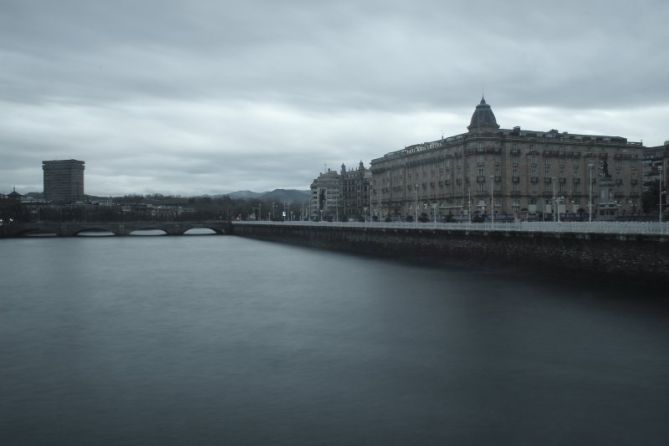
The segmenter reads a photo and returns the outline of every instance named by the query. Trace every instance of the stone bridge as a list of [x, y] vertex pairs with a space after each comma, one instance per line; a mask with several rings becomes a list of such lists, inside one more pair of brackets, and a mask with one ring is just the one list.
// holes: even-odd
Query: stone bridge
[[52, 222], [18, 223], [0, 226], [0, 237], [17, 237], [29, 235], [49, 234], [64, 237], [76, 236], [88, 232], [109, 232], [119, 236], [131, 235], [134, 231], [153, 230], [163, 231], [168, 235], [182, 235], [191, 229], [209, 229], [218, 234], [231, 234], [231, 222], [219, 220], [209, 221], [173, 221], [157, 222], [145, 221], [123, 222], [66, 222], [62, 223]]

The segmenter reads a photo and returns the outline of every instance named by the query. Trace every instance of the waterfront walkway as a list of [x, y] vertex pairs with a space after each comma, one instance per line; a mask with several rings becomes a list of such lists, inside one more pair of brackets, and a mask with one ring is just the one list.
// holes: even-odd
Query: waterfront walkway
[[294, 221], [232, 221], [232, 225], [273, 225], [355, 228], [396, 229], [416, 229], [444, 231], [519, 232], [566, 233], [637, 235], [669, 235], [669, 222], [533, 222], [470, 223], [466, 222], [460, 223], [408, 222], [316, 222]]

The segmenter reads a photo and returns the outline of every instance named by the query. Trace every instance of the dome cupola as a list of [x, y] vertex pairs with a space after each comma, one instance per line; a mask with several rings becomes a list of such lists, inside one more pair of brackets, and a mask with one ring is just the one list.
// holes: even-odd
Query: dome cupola
[[490, 105], [486, 103], [484, 98], [482, 97], [480, 104], [476, 106], [476, 108], [472, 116], [468, 130], [471, 132], [493, 131], [501, 127], [497, 124], [495, 116], [491, 109]]

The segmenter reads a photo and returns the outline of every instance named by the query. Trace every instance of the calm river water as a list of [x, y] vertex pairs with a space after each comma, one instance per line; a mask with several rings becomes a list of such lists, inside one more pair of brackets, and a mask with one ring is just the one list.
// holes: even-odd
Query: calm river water
[[0, 240], [0, 445], [422, 445], [546, 445], [585, 444], [666, 445], [669, 438], [669, 311], [666, 300], [642, 289], [603, 288], [602, 284], [548, 281], [530, 275], [481, 269], [433, 268], [226, 236], [199, 237], [52, 238]]

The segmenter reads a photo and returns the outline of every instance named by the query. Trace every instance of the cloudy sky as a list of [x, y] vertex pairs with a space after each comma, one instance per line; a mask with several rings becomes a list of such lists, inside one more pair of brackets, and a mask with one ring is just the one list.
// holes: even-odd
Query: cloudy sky
[[104, 195], [134, 193], [213, 194], [245, 189], [306, 188], [325, 166], [356, 165], [408, 145], [464, 132], [483, 90], [501, 126], [618, 135], [653, 146], [669, 139], [669, 3], [665, 0], [607, 1], [346, 0], [328, 1], [306, 0], [0, 0], [0, 191], [42, 191], [41, 160], [74, 158], [86, 161], [86, 193]]

